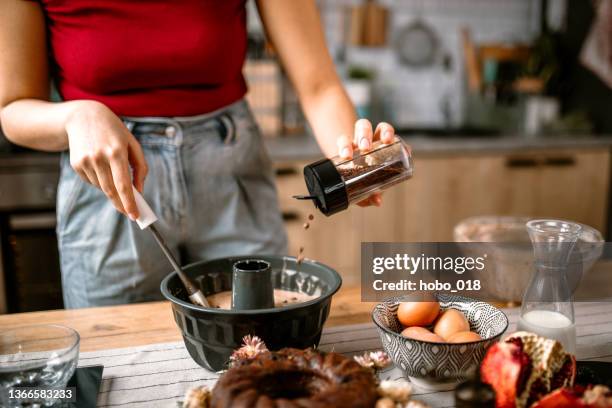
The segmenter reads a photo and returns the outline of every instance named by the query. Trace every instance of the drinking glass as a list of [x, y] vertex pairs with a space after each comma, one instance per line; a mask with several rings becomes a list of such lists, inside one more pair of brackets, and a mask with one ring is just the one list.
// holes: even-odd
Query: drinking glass
[[40, 398], [34, 397], [25, 399], [15, 398], [15, 388], [60, 389], [66, 388], [67, 383], [75, 371], [78, 359], [80, 338], [78, 333], [71, 328], [59, 325], [36, 325], [0, 331], [0, 406], [5, 407], [38, 406], [51, 406], [58, 401], [53, 398]]

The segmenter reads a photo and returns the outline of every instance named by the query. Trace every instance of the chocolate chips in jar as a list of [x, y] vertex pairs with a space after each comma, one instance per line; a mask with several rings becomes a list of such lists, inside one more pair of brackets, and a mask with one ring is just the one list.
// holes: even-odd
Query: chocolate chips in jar
[[413, 165], [410, 147], [404, 142], [397, 136], [392, 144], [384, 144], [379, 141], [375, 142], [372, 149], [365, 153], [355, 153], [353, 159], [347, 160], [336, 157], [329, 159], [324, 159], [304, 167], [304, 175], [309, 194], [308, 196], [295, 196], [299, 199], [311, 199], [319, 210], [327, 216], [334, 214], [347, 208], [351, 204], [361, 201], [371, 194], [388, 188], [412, 177], [413, 173]]
[[359, 201], [374, 192], [381, 190], [404, 180], [401, 176], [405, 169], [401, 162], [392, 162], [394, 163], [368, 165], [362, 166], [354, 166], [343, 168], [339, 168], [339, 173], [345, 182], [348, 198], [350, 202]]

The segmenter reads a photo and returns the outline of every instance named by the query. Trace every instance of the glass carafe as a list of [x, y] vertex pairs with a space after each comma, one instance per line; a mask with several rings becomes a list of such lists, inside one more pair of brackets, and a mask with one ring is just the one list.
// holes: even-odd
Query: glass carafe
[[567, 275], [570, 256], [581, 231], [581, 225], [561, 220], [532, 220], [527, 223], [527, 229], [533, 245], [535, 259], [534, 264], [534, 272], [523, 297], [518, 330], [530, 331], [548, 338], [552, 338], [560, 341], [568, 352], [575, 353], [576, 345], [576, 337], [572, 293], [568, 284]]

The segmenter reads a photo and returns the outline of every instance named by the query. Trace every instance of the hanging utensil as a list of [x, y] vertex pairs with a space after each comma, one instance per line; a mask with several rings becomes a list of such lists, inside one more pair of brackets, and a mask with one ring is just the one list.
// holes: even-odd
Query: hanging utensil
[[190, 301], [194, 304], [205, 307], [210, 307], [205, 297], [201, 291], [197, 286], [184, 272], [165, 242], [162, 236], [157, 229], [154, 224], [158, 219], [154, 212], [134, 186], [133, 191], [137, 207], [139, 212], [139, 216], [136, 222], [142, 230], [149, 229], [159, 246], [179, 277], [187, 292]]
[[472, 40], [471, 34], [468, 28], [465, 27], [461, 29], [461, 35], [463, 50], [468, 82], [469, 91], [474, 94], [480, 92], [482, 85], [482, 74], [479, 61], [477, 48]]
[[434, 30], [421, 19], [414, 21], [403, 28], [400, 32], [395, 43], [395, 48], [400, 60], [404, 65], [415, 68], [420, 68], [429, 67], [435, 64], [438, 59], [440, 48], [440, 44], [437, 36]]
[[426, 22], [423, 16], [424, 3], [420, 2], [414, 20], [402, 28], [396, 38], [395, 45], [395, 49], [401, 62], [405, 65], [414, 68], [420, 68], [431, 67], [440, 61], [441, 53], [441, 44], [438, 36], [433, 27]]

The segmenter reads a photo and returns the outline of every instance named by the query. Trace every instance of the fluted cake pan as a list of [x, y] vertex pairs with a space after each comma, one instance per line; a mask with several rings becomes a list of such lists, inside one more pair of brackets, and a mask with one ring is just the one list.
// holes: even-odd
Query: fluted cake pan
[[338, 273], [330, 267], [311, 260], [304, 260], [299, 265], [294, 257], [268, 256], [241, 256], [198, 262], [183, 267], [185, 273], [196, 282], [205, 296], [232, 290], [232, 272], [234, 263], [243, 260], [256, 258], [269, 262], [272, 268], [273, 287], [314, 296], [311, 300], [276, 308], [249, 310], [232, 310], [202, 307], [190, 303], [184, 288], [176, 273], [169, 274], [161, 283], [162, 294], [171, 302], [175, 320], [182, 333], [185, 345], [191, 357], [202, 367], [215, 371], [226, 369], [231, 353], [242, 344], [242, 338], [246, 335], [256, 335], [263, 339], [267, 346], [272, 350], [288, 347], [304, 348], [318, 345], [323, 326], [329, 314], [332, 296], [337, 292], [341, 285], [341, 279]]

